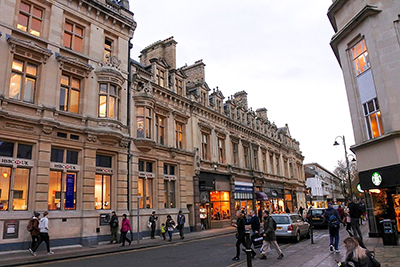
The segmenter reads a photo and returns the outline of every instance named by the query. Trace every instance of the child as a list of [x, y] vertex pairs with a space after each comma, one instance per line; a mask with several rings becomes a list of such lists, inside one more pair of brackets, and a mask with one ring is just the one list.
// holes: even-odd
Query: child
[[161, 233], [163, 237], [163, 240], [166, 240], [166, 236], [165, 235], [166, 231], [166, 227], [164, 223], [162, 223], [161, 226]]

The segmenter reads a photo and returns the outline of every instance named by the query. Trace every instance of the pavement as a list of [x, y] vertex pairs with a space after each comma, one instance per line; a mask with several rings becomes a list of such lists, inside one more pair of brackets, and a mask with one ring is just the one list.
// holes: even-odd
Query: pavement
[[[342, 227], [340, 234], [341, 238], [340, 248], [341, 252], [337, 254], [329, 252], [329, 236], [327, 230], [314, 232], [314, 242], [312, 245], [309, 239], [298, 243], [285, 243], [281, 248], [285, 256], [281, 261], [277, 259], [278, 254], [272, 248], [271, 252], [267, 255], [268, 260], [260, 260], [258, 255], [252, 261], [252, 266], [260, 266], [271, 265], [278, 267], [287, 267], [288, 263], [292, 266], [307, 266], [332, 267], [337, 266], [335, 260], [344, 260], [345, 250], [342, 240], [343, 241], [348, 235]], [[131, 245], [123, 247], [119, 244], [110, 244], [104, 242], [94, 246], [77, 246], [52, 247], [53, 255], [47, 255], [45, 250], [38, 251], [36, 257], [32, 256], [28, 250], [10, 251], [0, 252], [0, 266], [21, 266], [31, 264], [37, 264], [68, 259], [107, 254], [130, 250], [142, 249], [151, 247], [164, 246], [169, 244], [158, 237], [155, 239], [149, 239], [133, 240]], [[391, 267], [400, 266], [400, 246], [383, 246], [382, 238], [368, 238], [368, 226], [365, 222], [361, 228], [364, 238], [364, 242], [368, 249], [374, 253], [376, 258], [381, 264], [382, 267]], [[184, 242], [231, 234], [235, 233], [235, 228], [229, 227], [230, 228], [208, 230], [186, 233], [185, 239], [181, 240], [178, 235], [173, 235], [173, 242]], [[228, 266], [234, 267], [238, 266], [242, 267], [247, 266], [245, 255], [242, 253], [240, 262], [230, 261]], [[232, 244], [232, 251], [234, 251], [234, 244]], [[45, 247], [44, 243], [41, 247]]]

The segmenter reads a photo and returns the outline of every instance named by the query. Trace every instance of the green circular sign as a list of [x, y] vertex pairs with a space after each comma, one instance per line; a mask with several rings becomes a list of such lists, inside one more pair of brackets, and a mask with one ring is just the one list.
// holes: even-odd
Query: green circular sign
[[380, 174], [381, 173], [375, 172], [372, 175], [372, 183], [377, 186], [379, 186], [380, 185], [382, 181], [382, 178]]

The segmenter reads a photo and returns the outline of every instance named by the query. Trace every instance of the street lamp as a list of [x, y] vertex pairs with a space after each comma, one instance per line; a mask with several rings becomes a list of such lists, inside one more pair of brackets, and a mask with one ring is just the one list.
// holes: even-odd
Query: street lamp
[[349, 188], [350, 192], [349, 193], [352, 200], [353, 197], [351, 185], [351, 181], [350, 170], [348, 157], [346, 145], [345, 141], [345, 137], [344, 135], [342, 136], [337, 136], [333, 145], [336, 146], [340, 144], [337, 141], [338, 138], [340, 138], [342, 139], [345, 153], [345, 157], [347, 170], [349, 183]]

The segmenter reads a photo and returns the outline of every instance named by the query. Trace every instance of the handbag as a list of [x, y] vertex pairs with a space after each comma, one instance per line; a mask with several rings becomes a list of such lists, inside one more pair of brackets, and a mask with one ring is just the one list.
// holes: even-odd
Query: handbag
[[174, 230], [174, 227], [168, 227], [168, 231], [171, 232]]
[[152, 224], [152, 222], [148, 221], [147, 223], [147, 227], [150, 228], [151, 228]]
[[263, 240], [264, 240], [263, 236], [259, 234], [255, 234], [252, 238], [252, 242], [254, 246], [254, 248], [260, 248], [263, 244]]

